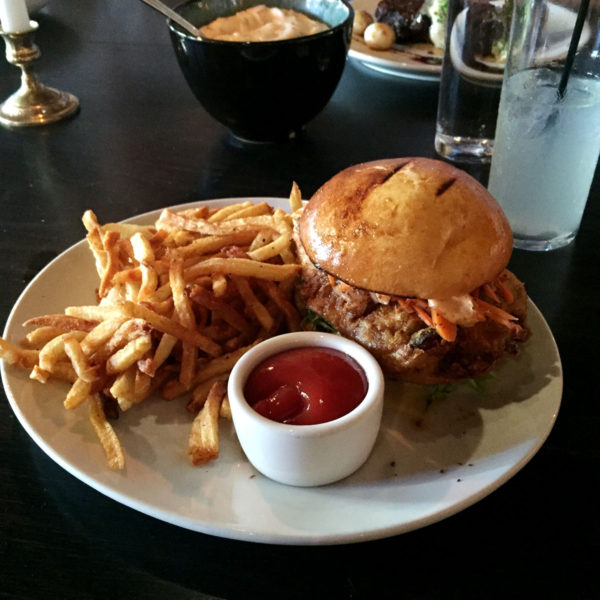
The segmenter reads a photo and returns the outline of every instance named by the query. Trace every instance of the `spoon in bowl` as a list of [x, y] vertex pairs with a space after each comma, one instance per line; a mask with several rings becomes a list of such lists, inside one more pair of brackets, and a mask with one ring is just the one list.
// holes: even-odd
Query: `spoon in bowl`
[[140, 0], [143, 2], [178, 24], [189, 33], [200, 39], [204, 39], [204, 37], [200, 30], [179, 14], [159, 0]]

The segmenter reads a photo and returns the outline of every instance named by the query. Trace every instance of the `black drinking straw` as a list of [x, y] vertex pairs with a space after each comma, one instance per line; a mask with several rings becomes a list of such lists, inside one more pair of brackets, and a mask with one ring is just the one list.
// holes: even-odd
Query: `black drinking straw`
[[575, 57], [577, 51], [580, 38], [587, 13], [589, 4], [589, 0], [582, 0], [578, 12], [576, 21], [566, 59], [560, 82], [557, 90], [558, 98], [562, 99], [564, 95]]

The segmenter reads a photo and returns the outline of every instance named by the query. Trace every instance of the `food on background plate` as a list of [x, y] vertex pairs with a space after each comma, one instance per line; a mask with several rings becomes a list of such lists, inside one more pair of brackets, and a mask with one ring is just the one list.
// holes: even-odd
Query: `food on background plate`
[[[443, 49], [447, 14], [447, 0], [392, 0], [381, 0], [377, 5], [373, 16], [369, 12], [362, 10], [356, 12], [354, 22], [354, 33], [362, 37], [369, 47], [376, 50], [388, 50], [394, 43], [403, 44], [431, 44], [439, 49]], [[384, 36], [378, 35], [379, 42], [374, 44], [372, 40], [372, 35], [367, 36], [367, 26], [374, 21], [386, 28], [386, 39], [392, 39], [384, 45], [380, 39]]]
[[368, 25], [363, 34], [364, 40], [368, 47], [375, 50], [387, 50], [395, 43], [395, 35], [393, 29], [388, 24], [376, 22]]
[[328, 25], [314, 17], [310, 17], [304, 13], [290, 9], [271, 7], [264, 5], [258, 5], [240, 11], [230, 16], [218, 18], [201, 28], [201, 32], [206, 38], [223, 41], [248, 42], [254, 42], [273, 41], [289, 39], [320, 33], [329, 29]]
[[[18, 346], [0, 338], [0, 357], [7, 363], [30, 370], [30, 378], [45, 383], [54, 379], [68, 382], [64, 400], [65, 409], [75, 410], [87, 404], [88, 418], [105, 451], [109, 468], [124, 469], [126, 457], [110, 420], [158, 392], [166, 400], [182, 399], [177, 405], [194, 415], [187, 447], [194, 465], [218, 457], [218, 416], [230, 417], [225, 382], [237, 359], [260, 340], [300, 328], [300, 317], [293, 303], [293, 284], [299, 268], [293, 248], [291, 215], [280, 209], [274, 210], [265, 202], [255, 204], [249, 201], [215, 209], [206, 206], [175, 212], [165, 209], [153, 225], [100, 224], [90, 210], [82, 216], [99, 279], [96, 305], [67, 307], [63, 313], [33, 317], [23, 325], [34, 328]], [[289, 200], [293, 209], [302, 205], [296, 185]]]
[[394, 30], [397, 42], [406, 44], [429, 43], [440, 49], [444, 48], [448, 7], [448, 0], [381, 0], [377, 5], [375, 12], [375, 20], [389, 24]]
[[[365, 14], [355, 14], [355, 33], [363, 37], [368, 46], [376, 50], [387, 50], [395, 43], [412, 45], [415, 49], [424, 44], [430, 44], [442, 51], [445, 45], [446, 25], [448, 10], [448, 0], [381, 0], [375, 8], [374, 17], [365, 11], [357, 11]], [[481, 67], [481, 63], [491, 63], [496, 68], [505, 63], [507, 43], [513, 4], [511, 0], [497, 2], [484, 0], [477, 0], [467, 4], [465, 11], [464, 35], [465, 39], [463, 60], [471, 67]], [[369, 20], [389, 26], [393, 30], [394, 40], [386, 46], [380, 43], [373, 46], [366, 37], [366, 26], [361, 26]]]
[[506, 267], [512, 252], [512, 233], [500, 206], [481, 184], [461, 170], [440, 161], [422, 158], [400, 158], [363, 163], [343, 170], [318, 189], [298, 217], [297, 245], [303, 272], [297, 288], [297, 303], [323, 318], [340, 333], [370, 349], [388, 375], [410, 382], [429, 384], [448, 383], [474, 378], [489, 372], [502, 356], [515, 353], [530, 334], [525, 322], [527, 296], [523, 285]]
[[394, 31], [398, 42], [406, 43], [429, 42], [430, 40], [428, 31], [432, 20], [425, 14], [421, 12], [424, 3], [423, 0], [381, 0], [377, 5], [374, 16], [376, 21], [385, 23], [391, 26]]
[[429, 18], [431, 22], [428, 31], [430, 41], [436, 48], [443, 49], [445, 44], [446, 26], [448, 11], [448, 0], [425, 0], [420, 11]]

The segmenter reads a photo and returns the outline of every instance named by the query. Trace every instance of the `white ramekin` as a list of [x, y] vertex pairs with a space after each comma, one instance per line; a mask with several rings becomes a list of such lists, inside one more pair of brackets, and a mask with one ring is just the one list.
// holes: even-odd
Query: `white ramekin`
[[[367, 459], [372, 449], [379, 431], [383, 405], [384, 379], [380, 366], [370, 353], [355, 342], [334, 334], [318, 332], [297, 332], [277, 336], [260, 343], [246, 353], [236, 364], [229, 377], [228, 394], [237, 437], [247, 457], [254, 467], [269, 478], [285, 484], [299, 486], [318, 486], [340, 480], [357, 470]], [[348, 414], [329, 422], [312, 425], [293, 425], [276, 422], [261, 416], [245, 400], [243, 391], [246, 380], [256, 366], [270, 356], [286, 350], [299, 347], [327, 347], [343, 352], [352, 357], [364, 370], [368, 383], [367, 395], [358, 406]]]

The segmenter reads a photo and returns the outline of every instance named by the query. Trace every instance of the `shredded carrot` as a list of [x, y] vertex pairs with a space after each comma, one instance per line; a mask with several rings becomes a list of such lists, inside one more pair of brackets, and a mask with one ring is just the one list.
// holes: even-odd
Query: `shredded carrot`
[[[500, 279], [506, 276], [503, 272], [492, 284], [485, 284], [476, 289], [470, 294], [474, 302], [478, 321], [492, 320], [508, 328], [518, 332], [523, 328], [517, 323], [518, 318], [498, 306], [482, 300], [479, 296], [483, 293], [493, 301], [498, 303], [502, 301], [498, 293], [508, 302], [512, 302], [513, 297], [510, 291]], [[458, 328], [457, 324], [451, 321], [435, 308], [430, 308], [427, 300], [421, 298], [403, 297], [394, 296], [393, 300], [397, 303], [397, 309], [416, 314], [427, 326], [434, 327], [439, 336], [445, 341], [452, 342], [456, 339]]]
[[327, 273], [327, 277], [331, 286], [334, 287], [335, 287], [336, 283], [336, 281], [334, 277], [332, 275], [328, 274]]
[[396, 297], [395, 299], [399, 307], [400, 308], [407, 311], [412, 312], [412, 308], [410, 304], [407, 299], [404, 299], [400, 297]]
[[517, 317], [497, 307], [480, 300], [479, 302], [484, 304], [486, 307], [480, 307], [486, 318], [516, 332], [520, 332], [523, 328], [517, 322]]
[[427, 312], [426, 310], [417, 305], [414, 305], [414, 309], [416, 313], [429, 327], [433, 327], [434, 326], [434, 322], [432, 318]]
[[482, 312], [486, 316], [491, 319], [502, 323], [516, 321], [517, 317], [498, 307], [486, 302], [482, 300], [477, 300], [477, 306]]
[[511, 303], [513, 302], [514, 298], [513, 294], [503, 282], [502, 279], [502, 274], [495, 282], [499, 289], [506, 302]]
[[484, 284], [483, 288], [485, 292], [488, 296], [490, 298], [495, 302], [500, 303], [501, 301], [499, 297], [498, 297], [491, 284], [487, 283], [485, 284]]
[[439, 311], [434, 308], [431, 309], [433, 323], [436, 329], [436, 331], [441, 338], [446, 341], [451, 342], [455, 341], [457, 333], [457, 325], [444, 317]]
[[339, 291], [347, 291], [353, 288], [348, 284], [344, 282], [340, 282], [334, 285], [334, 287]]

